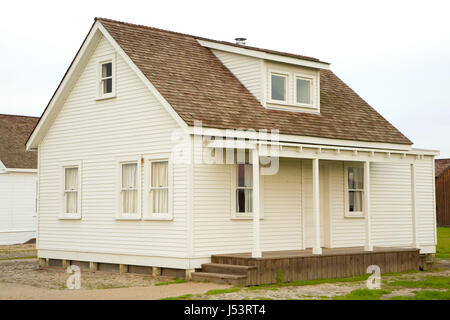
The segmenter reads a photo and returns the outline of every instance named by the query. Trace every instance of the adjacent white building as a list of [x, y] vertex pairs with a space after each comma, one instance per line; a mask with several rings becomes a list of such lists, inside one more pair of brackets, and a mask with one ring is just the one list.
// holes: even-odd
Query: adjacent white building
[[37, 215], [37, 152], [27, 152], [24, 145], [39, 119], [40, 118], [10, 115], [0, 115], [0, 245], [16, 244], [25, 242], [36, 237]]
[[319, 256], [324, 248], [364, 247], [370, 253], [374, 246], [419, 248], [423, 254], [435, 252], [436, 236], [434, 193], [434, 158], [438, 151], [413, 149], [411, 142], [330, 71], [330, 65], [318, 59], [207, 39], [104, 19], [97, 19], [28, 141], [27, 148], [38, 152], [39, 184], [37, 256], [44, 258], [193, 270], [210, 261], [211, 254], [250, 252], [257, 258], [267, 251], [310, 249]]

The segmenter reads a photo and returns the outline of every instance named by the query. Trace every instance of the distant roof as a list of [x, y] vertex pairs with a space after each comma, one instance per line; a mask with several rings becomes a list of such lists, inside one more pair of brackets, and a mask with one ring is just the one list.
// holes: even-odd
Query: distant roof
[[[287, 134], [337, 139], [353, 140], [411, 145], [411, 141], [407, 138], [362, 99], [330, 70], [320, 70], [320, 91], [321, 110], [320, 115], [307, 113], [275, 110], [265, 108], [220, 61], [209, 49], [199, 44], [198, 40], [204, 38], [101, 18], [96, 18], [104, 27], [135, 64], [188, 125], [193, 126], [195, 120], [201, 120], [204, 127], [224, 129], [279, 129], [281, 134]], [[287, 54], [271, 50], [238, 46], [283, 55]], [[303, 59], [318, 61], [318, 59], [288, 54]]]
[[38, 117], [34, 117], [13, 115], [0, 114], [0, 161], [8, 168], [22, 168], [33, 169], [37, 168], [37, 156], [36, 152], [26, 151], [25, 144], [30, 134], [33, 130], [39, 119]]
[[446, 170], [450, 168], [450, 159], [436, 159], [435, 162], [435, 177], [438, 177], [442, 175]]

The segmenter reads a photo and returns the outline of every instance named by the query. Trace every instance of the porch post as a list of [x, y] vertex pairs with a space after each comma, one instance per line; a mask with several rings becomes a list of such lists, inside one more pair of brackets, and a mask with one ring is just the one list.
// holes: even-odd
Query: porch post
[[366, 223], [365, 230], [366, 228], [366, 241], [364, 250], [367, 251], [373, 251], [373, 246], [371, 236], [371, 223], [370, 200], [370, 162], [365, 160], [364, 165], [364, 186], [365, 190], [364, 195], [364, 207]]
[[252, 257], [257, 258], [262, 257], [260, 246], [260, 200], [259, 169], [259, 156], [257, 146], [254, 147], [256, 148], [252, 150], [252, 162], [253, 184], [253, 246]]
[[412, 224], [412, 239], [413, 241], [412, 246], [415, 248], [419, 248], [419, 246], [417, 236], [417, 219], [416, 214], [417, 216], [416, 209], [417, 211], [416, 204], [416, 171], [415, 164], [411, 162], [410, 166], [411, 176], [411, 202]]
[[319, 196], [319, 158], [315, 158], [313, 161], [312, 175], [313, 199], [313, 216], [315, 235], [315, 241], [313, 247], [313, 254], [322, 254], [322, 250], [320, 242], [320, 219]]

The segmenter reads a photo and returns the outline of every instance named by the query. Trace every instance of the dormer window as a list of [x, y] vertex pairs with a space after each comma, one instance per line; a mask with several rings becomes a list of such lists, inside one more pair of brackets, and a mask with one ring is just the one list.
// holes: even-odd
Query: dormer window
[[272, 73], [271, 76], [271, 99], [283, 102], [287, 101], [286, 100], [286, 89], [287, 75]]
[[309, 68], [303, 68], [277, 64], [267, 63], [267, 96], [265, 106], [272, 109], [300, 112], [320, 113], [320, 71]]
[[115, 96], [115, 61], [114, 56], [110, 56], [109, 58], [100, 60], [98, 66], [98, 95], [97, 99], [102, 99], [111, 98]]
[[305, 78], [296, 76], [296, 103], [301, 104], [311, 105], [312, 103], [311, 99], [312, 95], [312, 79]]

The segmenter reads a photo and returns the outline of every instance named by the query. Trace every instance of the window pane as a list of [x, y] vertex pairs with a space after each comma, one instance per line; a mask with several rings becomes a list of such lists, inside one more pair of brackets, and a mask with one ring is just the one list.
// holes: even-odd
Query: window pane
[[152, 162], [151, 165], [152, 165], [151, 170], [151, 187], [167, 187], [168, 185], [168, 162], [166, 161], [164, 162]]
[[241, 213], [251, 213], [252, 211], [252, 196], [253, 190], [249, 189], [237, 189], [236, 200], [236, 212]]
[[351, 189], [363, 189], [363, 168], [357, 167], [349, 167], [348, 170], [348, 188]]
[[78, 188], [78, 168], [65, 168], [65, 190], [77, 190]]
[[252, 165], [248, 164], [237, 164], [237, 170], [238, 178], [237, 176], [238, 182], [238, 187], [252, 187]]
[[122, 213], [137, 213], [137, 191], [135, 190], [124, 190], [126, 191], [122, 191], [121, 196], [122, 194]]
[[311, 103], [310, 98], [310, 86], [311, 82], [308, 80], [301, 79], [297, 79], [296, 81], [296, 85], [297, 103], [302, 103], [309, 104]]
[[112, 75], [112, 63], [110, 62], [108, 63], [106, 63], [102, 64], [102, 78], [109, 77], [113, 76]]
[[285, 84], [286, 78], [282, 76], [272, 75], [271, 76], [271, 87], [272, 85], [271, 92], [271, 98], [274, 100], [278, 100], [285, 101]]
[[103, 83], [103, 92], [104, 94], [109, 93], [113, 92], [112, 91], [112, 78], [108, 78], [110, 79], [106, 79], [102, 81]]
[[362, 202], [363, 192], [361, 191], [349, 191], [349, 211], [352, 212], [362, 212]]
[[167, 213], [168, 211], [168, 189], [154, 189], [150, 191], [150, 200], [152, 213]]
[[137, 164], [135, 163], [129, 163], [127, 164], [122, 164], [122, 188], [136, 188], [137, 184]]
[[78, 205], [77, 197], [78, 193], [76, 192], [66, 192], [64, 193], [65, 213], [77, 213], [77, 203]]

